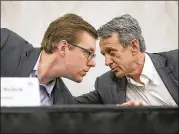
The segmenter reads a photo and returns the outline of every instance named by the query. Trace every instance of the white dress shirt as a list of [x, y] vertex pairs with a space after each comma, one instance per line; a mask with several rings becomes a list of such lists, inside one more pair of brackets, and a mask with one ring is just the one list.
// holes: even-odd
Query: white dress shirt
[[155, 106], [164, 105], [170, 105], [177, 106], [177, 104], [175, 102], [167, 89], [164, 84], [156, 70], [152, 62], [152, 61], [148, 55], [148, 54], [145, 53], [145, 60], [144, 65], [140, 79], [144, 84], [144, 85], [141, 84], [133, 80], [132, 78], [128, 77], [127, 78], [128, 83], [127, 85], [127, 89], [126, 93], [127, 101], [132, 100], [139, 101], [137, 102], [142, 102], [146, 105], [157, 105]]

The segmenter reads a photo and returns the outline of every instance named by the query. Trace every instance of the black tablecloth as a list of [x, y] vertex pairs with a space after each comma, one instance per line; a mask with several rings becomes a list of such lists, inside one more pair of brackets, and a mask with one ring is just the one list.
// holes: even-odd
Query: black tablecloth
[[165, 133], [170, 134], [178, 134], [178, 107], [123, 107], [108, 105], [61, 105], [63, 106], [41, 107], [1, 107], [1, 133], [19, 133], [17, 134], [26, 133], [96, 133], [111, 133], [115, 133], [122, 134], [133, 133], [138, 134], [142, 133], [161, 134]]

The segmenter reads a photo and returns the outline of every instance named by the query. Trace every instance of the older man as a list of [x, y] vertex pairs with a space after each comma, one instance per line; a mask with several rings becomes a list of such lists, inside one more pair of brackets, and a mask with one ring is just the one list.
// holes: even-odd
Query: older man
[[76, 82], [81, 82], [91, 67], [95, 67], [95, 61], [94, 61], [96, 45], [97, 36], [97, 32], [94, 27], [87, 22], [81, 17], [75, 14], [66, 14], [58, 18], [52, 22], [50, 24], [46, 31], [43, 39], [41, 44], [41, 48], [35, 48], [30, 44], [18, 35], [8, 29], [4, 28], [1, 29], [1, 77], [38, 77], [40, 83], [41, 105], [67, 104], [74, 104], [74, 100], [73, 97], [63, 82], [61, 76], [67, 78]]
[[98, 35], [100, 39], [99, 45], [100, 45], [101, 52], [105, 57], [105, 64], [110, 67], [111, 71], [107, 72], [96, 79], [95, 86], [95, 90], [87, 94], [75, 98], [77, 103], [92, 104], [119, 104], [122, 106], [135, 106], [146, 105], [153, 106], [178, 105], [178, 50], [174, 50], [166, 52], [156, 53], [152, 54], [145, 52], [146, 48], [145, 43], [140, 26], [139, 27], [138, 21], [131, 16], [127, 14], [114, 18], [106, 24], [101, 27], [98, 31]]

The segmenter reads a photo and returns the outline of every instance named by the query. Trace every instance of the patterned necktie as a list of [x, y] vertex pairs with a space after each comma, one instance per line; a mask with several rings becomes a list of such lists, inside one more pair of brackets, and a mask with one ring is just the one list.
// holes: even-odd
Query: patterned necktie
[[44, 106], [48, 106], [52, 105], [52, 101], [45, 87], [46, 86], [40, 85], [40, 95], [41, 105]]
[[[48, 106], [52, 105], [52, 101], [47, 91], [45, 86], [41, 85], [40, 86], [40, 95], [41, 105], [44, 106]], [[31, 74], [31, 77], [37, 77], [38, 78], [37, 74], [36, 76], [36, 72], [34, 69]]]

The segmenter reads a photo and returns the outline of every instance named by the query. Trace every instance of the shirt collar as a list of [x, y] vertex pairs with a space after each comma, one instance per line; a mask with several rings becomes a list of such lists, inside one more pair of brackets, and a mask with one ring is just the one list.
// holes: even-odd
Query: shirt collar
[[[145, 85], [147, 85], [150, 81], [157, 85], [159, 84], [159, 81], [157, 79], [155, 75], [155, 68], [150, 58], [147, 53], [145, 53], [145, 57], [144, 66], [141, 74], [140, 79], [144, 84]], [[131, 78], [127, 76], [126, 79], [127, 77], [128, 82], [138, 86], [143, 86], [143, 85], [135, 81]]]
[[40, 61], [41, 53], [40, 53], [37, 61], [33, 69], [35, 71], [37, 71], [38, 67]]
[[154, 66], [152, 61], [147, 53], [145, 53], [145, 62], [144, 67], [142, 73], [144, 75], [147, 77], [148, 77], [148, 79], [152, 82], [157, 85], [159, 85], [159, 81], [157, 80], [155, 66]]
[[[45, 87], [49, 95], [50, 94], [51, 96], [51, 93], [55, 85], [56, 79], [53, 80], [53, 81], [47, 84], [39, 84]], [[33, 69], [33, 71], [34, 71], [36, 76], [38, 77], [38, 73], [37, 72], [38, 66], [40, 61], [41, 53], [40, 53], [37, 61]]]

